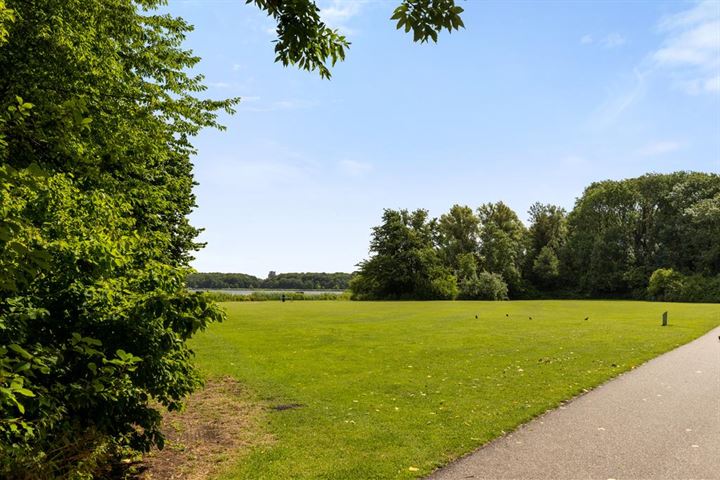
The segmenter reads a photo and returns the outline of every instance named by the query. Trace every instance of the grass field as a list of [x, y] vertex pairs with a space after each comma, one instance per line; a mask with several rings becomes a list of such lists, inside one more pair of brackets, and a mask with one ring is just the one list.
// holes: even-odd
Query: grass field
[[[411, 478], [422, 476], [566, 400], [664, 352], [693, 339], [720, 324], [720, 305], [665, 304], [623, 301], [518, 301], [510, 302], [298, 302], [226, 303], [228, 321], [214, 326], [193, 341], [198, 364], [207, 377], [232, 376], [247, 386], [256, 400], [266, 406], [262, 425], [274, 439], [272, 444], [255, 447], [230, 467], [222, 478], [253, 479], [321, 478], [332, 479]], [[660, 327], [661, 312], [669, 310], [670, 326]], [[269, 407], [297, 403], [300, 407], [277, 411]]]

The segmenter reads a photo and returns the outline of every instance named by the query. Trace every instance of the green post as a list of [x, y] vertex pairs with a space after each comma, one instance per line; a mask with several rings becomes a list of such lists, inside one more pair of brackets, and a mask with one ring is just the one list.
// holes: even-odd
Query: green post
[[662, 316], [662, 326], [667, 326], [668, 322], [668, 313], [669, 312], [665, 311]]

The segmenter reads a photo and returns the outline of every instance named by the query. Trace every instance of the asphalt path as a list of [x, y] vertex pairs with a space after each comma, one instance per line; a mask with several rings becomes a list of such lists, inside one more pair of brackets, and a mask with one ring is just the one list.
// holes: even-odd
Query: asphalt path
[[665, 354], [530, 422], [512, 433], [493, 442], [431, 475], [431, 480], [490, 479], [543, 479], [562, 480], [599, 479], [603, 480], [644, 479], [720, 479], [720, 326], [702, 337]]

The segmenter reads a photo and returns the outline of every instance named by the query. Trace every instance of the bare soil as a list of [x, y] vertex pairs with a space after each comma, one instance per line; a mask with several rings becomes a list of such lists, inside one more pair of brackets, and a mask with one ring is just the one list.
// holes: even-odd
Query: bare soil
[[188, 398], [184, 409], [180, 412], [165, 412], [163, 420], [163, 431], [166, 437], [164, 450], [154, 450], [144, 458], [140, 467], [142, 471], [137, 478], [144, 480], [196, 480], [205, 479], [221, 471], [226, 464], [233, 463], [252, 447], [271, 443], [271, 437], [263, 432], [262, 423], [266, 410], [262, 405], [253, 402], [248, 392], [231, 376], [208, 381], [205, 387]]

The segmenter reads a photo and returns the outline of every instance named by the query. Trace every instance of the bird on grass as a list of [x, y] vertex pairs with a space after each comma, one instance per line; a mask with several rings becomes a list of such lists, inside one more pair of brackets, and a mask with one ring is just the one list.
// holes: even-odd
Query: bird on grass
[[478, 315], [476, 313], [475, 318], [476, 319], [478, 319]]
[[506, 317], [509, 317], [509, 314], [506, 313]]
[[588, 319], [589, 321], [589, 316], [587, 317], [586, 317], [583, 319], [587, 321]]
[[532, 316], [529, 316], [529, 320], [532, 320]]

